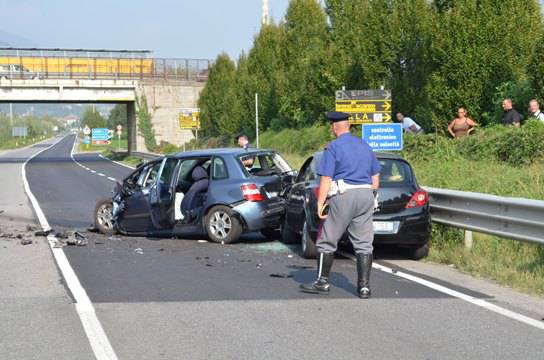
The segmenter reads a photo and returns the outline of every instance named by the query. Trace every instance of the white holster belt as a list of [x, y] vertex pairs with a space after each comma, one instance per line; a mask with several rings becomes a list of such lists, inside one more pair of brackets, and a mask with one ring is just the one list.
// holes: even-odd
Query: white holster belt
[[336, 181], [332, 181], [330, 189], [328, 193], [329, 198], [330, 197], [338, 194], [342, 194], [346, 191], [352, 189], [364, 188], [371, 189], [373, 185], [367, 184], [360, 184], [358, 185], [346, 184], [343, 179], [340, 179]]

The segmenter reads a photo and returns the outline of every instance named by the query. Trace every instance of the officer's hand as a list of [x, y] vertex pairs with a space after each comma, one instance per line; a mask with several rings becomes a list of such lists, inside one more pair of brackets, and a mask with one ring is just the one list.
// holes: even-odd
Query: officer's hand
[[318, 203], [317, 206], [317, 214], [319, 218], [319, 219], [324, 220], [327, 218], [327, 211], [326, 207], [328, 207], [328, 205]]

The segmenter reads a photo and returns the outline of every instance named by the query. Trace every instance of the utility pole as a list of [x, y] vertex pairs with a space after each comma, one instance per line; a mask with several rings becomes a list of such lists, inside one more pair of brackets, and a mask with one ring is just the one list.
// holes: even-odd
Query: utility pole
[[10, 124], [12, 128], [13, 126], [13, 103], [11, 103], [9, 104], [10, 118]]
[[259, 108], [258, 103], [259, 105], [258, 93], [255, 93], [255, 114], [256, 138], [256, 147], [259, 148]]

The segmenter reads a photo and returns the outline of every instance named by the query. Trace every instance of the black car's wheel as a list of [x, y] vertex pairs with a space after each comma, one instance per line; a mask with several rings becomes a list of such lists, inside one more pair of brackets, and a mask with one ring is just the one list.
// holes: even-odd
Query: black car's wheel
[[317, 254], [317, 249], [315, 243], [311, 238], [308, 228], [308, 226], [306, 222], [304, 222], [303, 229], [301, 245], [302, 249], [302, 256], [305, 258], [311, 259], [316, 258]]
[[413, 260], [419, 260], [428, 256], [429, 252], [429, 248], [428, 244], [424, 244], [426, 245], [410, 248], [409, 251], [409, 257]]
[[213, 242], [222, 243], [232, 243], [238, 240], [243, 230], [239, 219], [235, 216], [230, 208], [222, 205], [219, 205], [212, 208], [207, 215], [205, 219], [205, 225], [208, 236]]
[[281, 239], [282, 243], [287, 244], [294, 244], [299, 242], [300, 240], [300, 236], [298, 233], [291, 229], [291, 227], [287, 224], [287, 220], [286, 218], [281, 226]]
[[108, 235], [112, 235], [116, 233], [116, 229], [115, 222], [113, 218], [113, 205], [111, 199], [102, 199], [97, 202], [95, 207], [94, 216], [94, 221], [95, 227], [100, 233]]

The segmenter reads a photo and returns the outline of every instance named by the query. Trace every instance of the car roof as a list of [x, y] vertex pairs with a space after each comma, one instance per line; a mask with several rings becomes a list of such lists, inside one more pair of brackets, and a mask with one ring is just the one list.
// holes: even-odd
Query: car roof
[[275, 152], [274, 150], [264, 149], [248, 148], [250, 149], [236, 148], [214, 148], [210, 149], [202, 149], [176, 153], [168, 156], [179, 158], [192, 157], [198, 157], [218, 155], [226, 155], [237, 156], [247, 154], [267, 152]]
[[[402, 160], [406, 161], [401, 155], [397, 153], [381, 152], [375, 152], [377, 158], [380, 159], [385, 159]], [[322, 154], [323, 152], [323, 150], [322, 150], [315, 153], [314, 152], [314, 156], [318, 154]]]

